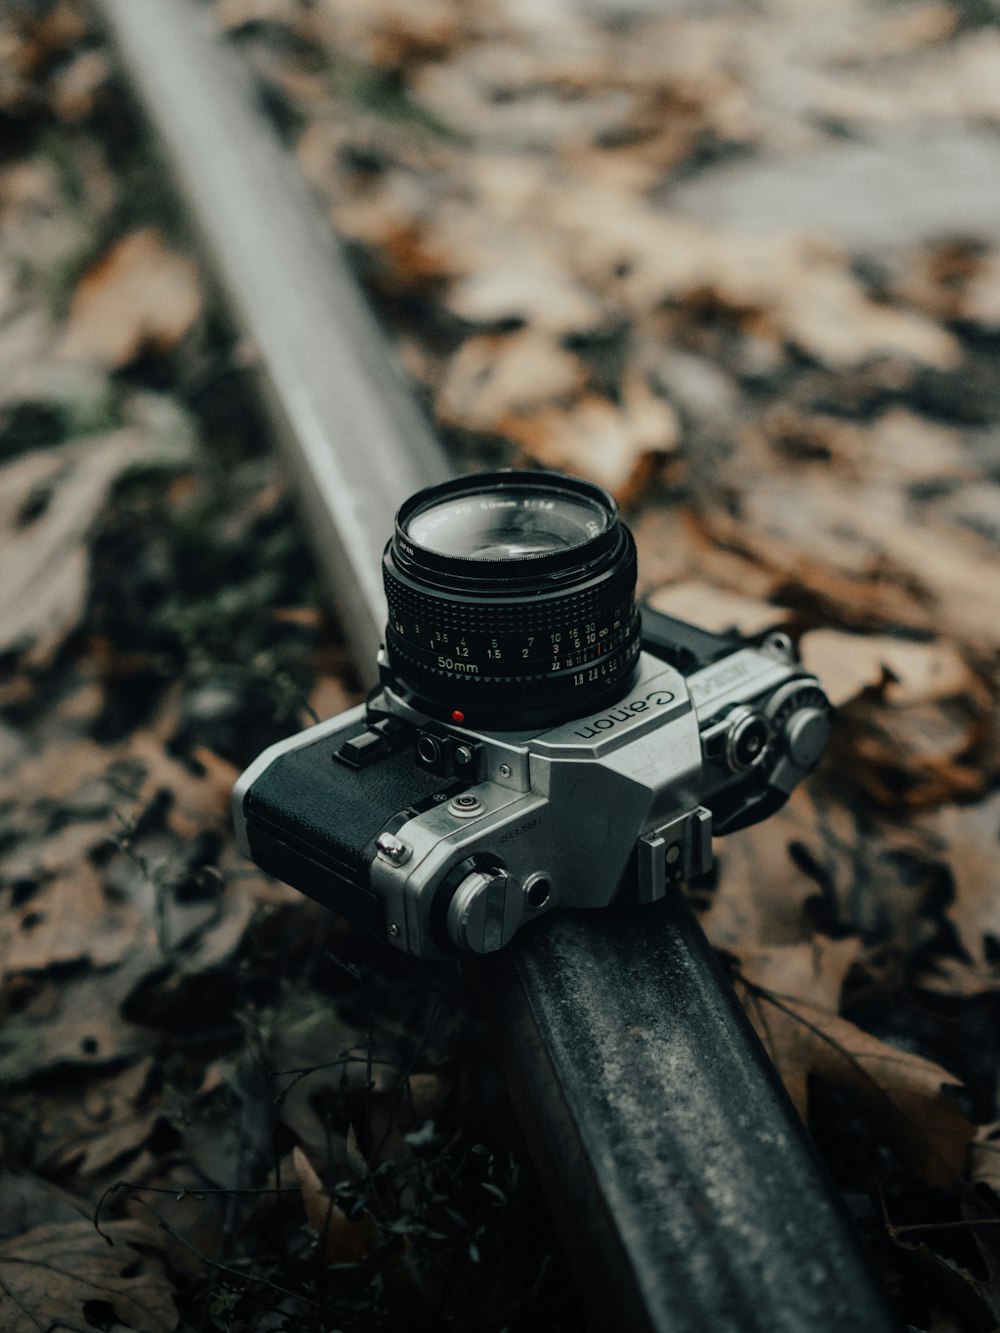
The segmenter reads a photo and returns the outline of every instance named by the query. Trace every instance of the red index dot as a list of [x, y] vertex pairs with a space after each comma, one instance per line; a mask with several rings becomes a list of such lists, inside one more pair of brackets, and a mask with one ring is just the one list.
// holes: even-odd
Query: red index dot
[[451, 716], [451, 720], [457, 724], [462, 724], [465, 720], [465, 713], [457, 709], [452, 711]]

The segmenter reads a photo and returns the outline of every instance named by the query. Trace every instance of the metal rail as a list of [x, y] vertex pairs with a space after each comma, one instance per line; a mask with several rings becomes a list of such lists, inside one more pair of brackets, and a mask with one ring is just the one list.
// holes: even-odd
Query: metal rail
[[[806, 1135], [692, 915], [679, 897], [637, 911], [555, 915], [472, 969], [474, 983], [495, 1021], [516, 1107], [596, 1327], [667, 1333], [886, 1331], [894, 1326], [836, 1203]], [[384, 624], [379, 558], [392, 514], [406, 494], [447, 474], [447, 466], [305, 187], [262, 118], [243, 68], [208, 29], [206, 13], [186, 0], [99, 0], [151, 120], [163, 138], [239, 323], [258, 349], [270, 408], [360, 671], [369, 671]]]

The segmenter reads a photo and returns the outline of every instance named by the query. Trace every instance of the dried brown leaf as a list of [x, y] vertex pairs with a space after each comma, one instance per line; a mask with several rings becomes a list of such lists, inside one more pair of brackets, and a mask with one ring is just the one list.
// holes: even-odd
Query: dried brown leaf
[[133, 468], [158, 464], [177, 464], [182, 454], [136, 431], [126, 430], [56, 449], [33, 451], [0, 469], [0, 547], [3, 557], [4, 577], [0, 590], [0, 652], [24, 650], [30, 663], [44, 666], [53, 656], [82, 613], [87, 587], [88, 558], [84, 541], [117, 479]]
[[740, 975], [752, 985], [790, 1000], [803, 1001], [833, 1014], [839, 1010], [844, 980], [861, 953], [861, 940], [856, 937], [847, 937], [837, 940], [818, 935], [809, 940], [797, 944], [740, 952]]
[[3, 1201], [3, 1207], [0, 1211], [0, 1239], [5, 1240], [40, 1226], [56, 1223], [74, 1223], [80, 1220], [90, 1220], [92, 1210], [78, 1198], [41, 1176], [4, 1165], [0, 1167], [0, 1197]]
[[821, 413], [807, 413], [781, 402], [767, 412], [761, 425], [774, 458], [760, 461], [764, 466], [810, 470], [816, 484], [821, 484], [831, 466], [840, 479], [900, 487], [923, 483], [941, 484], [944, 480], [969, 480], [976, 475], [963, 449], [960, 432], [930, 421], [902, 406], [892, 407], [868, 425]]
[[[151, 1107], [141, 1111], [130, 1111], [87, 1139], [84, 1151], [76, 1168], [82, 1176], [95, 1176], [117, 1165], [119, 1170], [124, 1162], [134, 1157], [148, 1141], [160, 1116], [160, 1107]], [[71, 1157], [68, 1152], [64, 1161]]]
[[598, 482], [625, 503], [638, 494], [660, 457], [675, 450], [679, 439], [679, 420], [671, 404], [650, 392], [644, 381], [636, 377], [624, 384], [620, 406], [595, 394], [584, 395], [571, 409], [548, 406], [531, 413], [509, 413], [498, 422], [498, 430], [519, 445], [534, 459], [549, 467], [569, 470]]
[[213, 17], [217, 26], [223, 30], [238, 28], [248, 24], [270, 22], [295, 27], [295, 20], [300, 16], [300, 9], [295, 0], [215, 0], [213, 7]]
[[804, 664], [823, 681], [824, 689], [835, 705], [843, 705], [867, 689], [881, 688], [887, 703], [901, 706], [942, 700], [968, 694], [978, 699], [982, 697], [982, 687], [953, 645], [945, 641], [915, 642], [885, 635], [858, 635], [832, 629], [818, 629], [803, 636], [799, 644]]
[[436, 1073], [411, 1073], [407, 1080], [407, 1102], [414, 1127], [418, 1127], [440, 1110], [449, 1089], [449, 1082]]
[[317, 38], [334, 51], [349, 49], [362, 58], [377, 63], [381, 60], [393, 66], [415, 60], [442, 56], [463, 29], [464, 9], [456, 0], [378, 0], [377, 4], [362, 0], [324, 0], [315, 7], [314, 21]]
[[203, 749], [197, 752], [196, 758], [203, 771], [199, 773], [169, 755], [160, 739], [148, 731], [136, 731], [114, 756], [118, 762], [137, 766], [143, 777], [135, 799], [140, 808], [150, 802], [158, 791], [171, 793], [172, 802], [168, 818], [171, 828], [182, 837], [190, 837], [208, 827], [229, 822], [232, 779], [236, 771], [227, 761]]
[[77, 53], [59, 73], [52, 88], [53, 104], [60, 117], [69, 124], [75, 125], [86, 119], [93, 111], [98, 93], [109, 80], [111, 72], [111, 62], [105, 52], [93, 49], [88, 49]]
[[195, 262], [167, 247], [157, 229], [147, 228], [125, 235], [81, 280], [74, 295], [59, 354], [68, 359], [90, 362], [112, 369], [121, 369], [145, 349], [165, 354], [177, 344], [201, 313], [202, 295]]
[[0, 1324], [6, 1333], [38, 1333], [39, 1329], [94, 1327], [94, 1318], [113, 1318], [115, 1324], [147, 1333], [173, 1333], [178, 1323], [170, 1285], [156, 1256], [161, 1247], [155, 1231], [135, 1221], [110, 1222], [103, 1229], [113, 1240], [113, 1246], [96, 1233], [90, 1220], [39, 1226], [0, 1244]]
[[953, 335], [920, 313], [873, 303], [850, 271], [847, 254], [810, 234], [791, 231], [766, 233], [728, 232], [658, 212], [643, 200], [595, 185], [556, 189], [548, 203], [548, 217], [568, 231], [577, 261], [597, 291], [625, 269], [627, 275], [620, 283], [621, 295], [635, 315], [645, 314], [664, 301], [707, 300], [751, 324], [764, 327], [828, 365], [841, 368], [861, 364], [873, 356], [890, 354], [943, 369], [956, 366], [960, 358], [960, 345]]
[[808, 847], [817, 865], [831, 879], [851, 877], [846, 848], [854, 833], [850, 816], [835, 807], [829, 814], [819, 812], [808, 791], [800, 787], [785, 807], [765, 822], [731, 834], [716, 844], [717, 884], [702, 923], [710, 941], [716, 948], [738, 952], [748, 949], [800, 943], [811, 938], [812, 929], [805, 903], [819, 891], [816, 880], [807, 874], [794, 854], [796, 847]]
[[930, 942], [939, 928], [924, 910], [939, 888], [933, 839], [928, 831], [864, 816], [860, 810], [833, 799], [817, 777], [799, 786], [785, 806], [765, 821], [716, 841], [717, 881], [701, 923], [714, 947], [737, 953], [810, 941], [818, 924], [848, 926], [862, 936], [889, 937], [904, 954]]
[[364, 1153], [361, 1148], [356, 1127], [352, 1120], [349, 1126], [345, 1143], [345, 1152], [346, 1160], [351, 1169], [361, 1178], [368, 1173], [368, 1163]]
[[19, 905], [0, 913], [0, 984], [17, 973], [44, 971], [52, 967], [85, 961], [99, 968], [116, 963], [138, 947], [152, 948], [155, 938], [150, 924], [128, 903], [110, 900], [92, 863], [83, 860], [66, 868], [19, 901]]
[[69, 1084], [47, 1090], [42, 1105], [44, 1154], [38, 1161], [44, 1169], [62, 1173], [72, 1169], [93, 1177], [118, 1164], [119, 1168], [143, 1147], [164, 1107], [155, 1097], [146, 1097], [151, 1081], [155, 1087], [156, 1062], [152, 1056], [147, 1056], [124, 1068], [112, 1066], [107, 1073], [92, 1070], [82, 1096], [80, 1088]]
[[355, 1221], [349, 1220], [343, 1210], [332, 1197], [304, 1152], [297, 1145], [293, 1150], [293, 1161], [302, 1193], [304, 1207], [310, 1224], [320, 1237], [323, 1255], [327, 1263], [350, 1264], [360, 1267], [369, 1265], [376, 1257], [375, 1251], [379, 1240], [378, 1227], [370, 1212], [366, 1211]]
[[990, 331], [1000, 330], [1000, 251], [994, 250], [982, 264], [969, 283], [963, 296], [961, 313], [964, 317]]
[[706, 501], [700, 516], [709, 540], [747, 555], [787, 585], [807, 589], [822, 606], [851, 623], [880, 628], [887, 624], [949, 636], [979, 653], [992, 654], [1000, 642], [1000, 562], [992, 545], [971, 534], [914, 521], [901, 492], [887, 486], [848, 484], [828, 473], [821, 488], [787, 472], [769, 474], [767, 487], [760, 485], [760, 472], [727, 478], [739, 495], [738, 513]]
[[88, 969], [65, 978], [31, 978], [23, 986], [28, 1000], [22, 1000], [17, 1014], [7, 1015], [0, 1041], [0, 1076], [11, 1085], [64, 1069], [99, 1067], [134, 1056], [148, 1049], [149, 1032], [122, 1018], [122, 1007], [139, 985], [163, 966], [162, 955], [137, 949], [125, 961], [110, 969]]
[[916, 810], [980, 796], [988, 779], [977, 759], [978, 743], [984, 738], [986, 719], [975, 714], [961, 701], [948, 701], [943, 704], [917, 704], [901, 709], [886, 708], [863, 697], [841, 712], [839, 729], [834, 738], [834, 750], [849, 767], [854, 778], [871, 799], [884, 807]]
[[841, 707], [833, 746], [857, 783], [882, 806], [928, 807], [980, 794], [987, 776], [976, 761], [989, 732], [991, 696], [987, 686], [969, 669], [953, 645], [943, 641], [911, 642], [895, 637], [854, 635], [832, 630], [816, 630], [805, 635], [800, 643], [805, 665], [817, 674], [834, 703]]
[[800, 1113], [807, 1116], [809, 1076], [848, 1090], [885, 1126], [897, 1148], [917, 1175], [931, 1186], [948, 1187], [965, 1174], [967, 1151], [975, 1130], [950, 1091], [961, 1085], [947, 1070], [926, 1059], [886, 1044], [844, 1019], [802, 999], [786, 997], [757, 986], [744, 984], [740, 989], [744, 1005]]
[[581, 389], [585, 378], [583, 367], [578, 358], [565, 351], [554, 338], [526, 328], [511, 335], [483, 335], [467, 339], [448, 365], [443, 382], [435, 400], [436, 412], [441, 422], [496, 433], [509, 413], [525, 412], [567, 397]]
[[511, 320], [523, 321], [536, 331], [555, 337], [569, 333], [590, 331], [599, 326], [606, 317], [603, 303], [587, 290], [552, 256], [536, 245], [516, 255], [512, 254], [476, 268], [474, 272], [457, 282], [446, 301], [454, 313], [472, 324], [496, 325]]
[[972, 806], [948, 806], [926, 820], [925, 824], [940, 840], [945, 852], [955, 891], [954, 901], [949, 905], [948, 916], [956, 927], [960, 941], [980, 977], [984, 987], [998, 985], [996, 950], [1000, 940], [1000, 793]]
[[981, 1183], [988, 1186], [1000, 1198], [1000, 1122], [977, 1126], [975, 1138], [970, 1148], [970, 1159], [969, 1178], [974, 1184]]
[[752, 635], [768, 628], [781, 626], [791, 618], [791, 612], [786, 608], [699, 580], [692, 580], [663, 587], [650, 594], [648, 599], [652, 607], [669, 615], [692, 622], [706, 629], [720, 633], [735, 629], [745, 635]]

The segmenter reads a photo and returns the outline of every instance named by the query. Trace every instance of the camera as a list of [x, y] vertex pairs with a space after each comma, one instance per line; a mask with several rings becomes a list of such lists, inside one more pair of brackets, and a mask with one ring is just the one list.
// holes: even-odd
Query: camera
[[377, 685], [365, 703], [268, 748], [239, 778], [232, 798], [239, 846], [258, 866], [412, 955], [436, 959], [458, 950], [484, 954], [505, 946], [523, 924], [558, 907], [602, 908], [627, 899], [650, 903], [712, 865], [712, 839], [760, 820], [777, 810], [824, 752], [833, 711], [816, 678], [804, 671], [786, 634], [713, 633], [636, 603], [636, 547], [612, 497], [590, 482], [544, 471], [503, 471], [466, 476], [423, 490], [402, 505], [382, 561], [388, 616]]

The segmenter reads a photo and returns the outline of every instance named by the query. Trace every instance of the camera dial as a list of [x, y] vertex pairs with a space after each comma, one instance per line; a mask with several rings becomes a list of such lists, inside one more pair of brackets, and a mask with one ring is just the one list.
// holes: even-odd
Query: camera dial
[[627, 690], [639, 658], [640, 628], [634, 597], [636, 566], [635, 545], [610, 494], [587, 482], [547, 472], [503, 472], [466, 477], [418, 492], [400, 510], [384, 558], [384, 581], [389, 610], [385, 652], [394, 683], [429, 716], [477, 727], [512, 730], [551, 724], [581, 714]]

